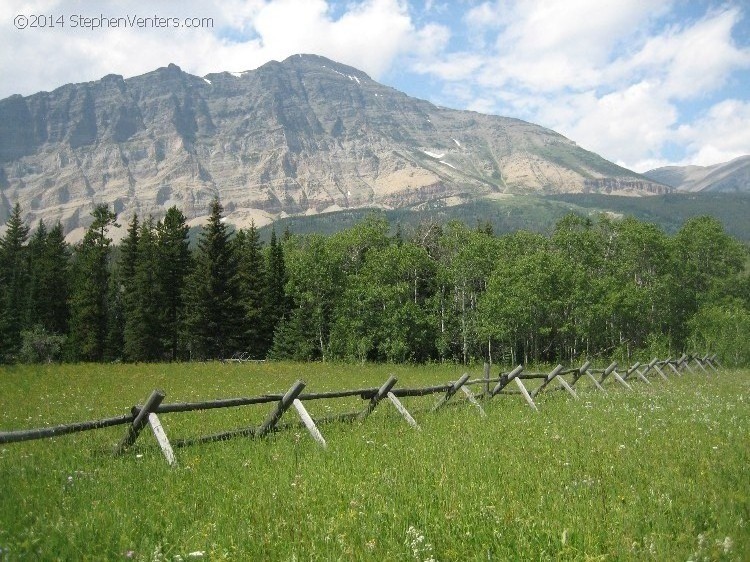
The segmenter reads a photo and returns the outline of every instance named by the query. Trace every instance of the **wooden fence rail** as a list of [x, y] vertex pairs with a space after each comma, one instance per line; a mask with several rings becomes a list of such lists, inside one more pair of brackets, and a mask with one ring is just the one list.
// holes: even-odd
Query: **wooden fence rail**
[[[458, 380], [447, 384], [416, 388], [396, 388], [397, 379], [392, 375], [379, 387], [312, 393], [303, 393], [305, 382], [298, 379], [285, 393], [191, 402], [161, 403], [167, 394], [160, 390], [154, 390], [144, 404], [133, 406], [130, 413], [121, 416], [34, 429], [0, 432], [0, 444], [11, 443], [53, 437], [78, 432], [129, 424], [126, 434], [113, 450], [117, 456], [133, 445], [146, 425], [150, 425], [169, 464], [176, 464], [172, 448], [242, 437], [263, 437], [273, 432], [290, 427], [304, 427], [321, 446], [328, 446], [316, 425], [334, 422], [364, 422], [381, 403], [389, 401], [412, 427], [420, 429], [411, 413], [404, 407], [399, 398], [443, 394], [429, 410], [435, 411], [445, 406], [457, 395], [462, 394], [465, 400], [476, 407], [482, 416], [487, 415], [477, 397], [488, 401], [499, 394], [522, 396], [532, 410], [539, 410], [535, 400], [541, 393], [557, 390], [568, 392], [573, 398], [579, 398], [574, 387], [584, 377], [599, 391], [605, 392], [604, 384], [610, 376], [625, 389], [632, 390], [631, 382], [639, 381], [650, 385], [649, 375], [668, 382], [667, 371], [679, 377], [685, 372], [700, 375], [710, 375], [717, 372], [721, 366], [714, 354], [697, 355], [684, 353], [677, 359], [654, 359], [645, 365], [637, 362], [619, 373], [617, 361], [604, 368], [593, 368], [589, 360], [579, 367], [556, 366], [550, 373], [525, 372], [521, 364], [508, 372], [499, 372], [496, 377], [491, 377], [491, 367], [485, 363], [482, 378], [471, 379], [468, 373], [463, 374]], [[235, 407], [262, 404], [275, 404], [260, 426], [243, 428], [170, 442], [157, 415]], [[307, 401], [359, 397], [368, 403], [359, 411], [339, 413], [316, 419], [309, 415], [303, 403]], [[281, 418], [289, 408], [297, 412], [301, 421], [279, 424]], [[469, 387], [477, 385], [483, 386], [478, 397]], [[532, 381], [540, 382], [530, 389], [525, 385]], [[555, 381], [559, 386], [549, 387]], [[507, 388], [513, 382], [516, 388]], [[692, 369], [691, 363], [701, 370]]]

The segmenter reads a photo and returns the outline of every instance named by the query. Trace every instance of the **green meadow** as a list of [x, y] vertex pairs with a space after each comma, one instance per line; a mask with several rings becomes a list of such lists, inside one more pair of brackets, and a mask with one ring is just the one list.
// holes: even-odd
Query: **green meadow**
[[[329, 448], [323, 449], [302, 429], [284, 430], [260, 440], [243, 438], [176, 449], [177, 467], [169, 467], [148, 427], [126, 454], [115, 458], [111, 452], [126, 430], [121, 426], [30, 442], [0, 445], [0, 560], [399, 560], [750, 560], [750, 370], [722, 370], [718, 375], [688, 374], [648, 385], [635, 381], [631, 392], [608, 380], [606, 394], [580, 381], [577, 401], [564, 392], [541, 393], [534, 413], [519, 396], [499, 396], [483, 402], [486, 418], [458, 392], [448, 407], [430, 413], [437, 395], [402, 399], [421, 427], [413, 430], [388, 402], [383, 402], [365, 422], [321, 424]], [[458, 378], [465, 369], [454, 365], [417, 366], [272, 363], [258, 364], [176, 364], [11, 366], [0, 369], [0, 432], [125, 414], [155, 388], [165, 389], [167, 403], [283, 392], [297, 379], [305, 379], [309, 392], [378, 386], [394, 373], [399, 387], [441, 384]], [[266, 405], [159, 415], [171, 440], [260, 424], [272, 406]], [[364, 408], [365, 402], [356, 398], [305, 402], [313, 418]], [[290, 409], [281, 421], [297, 421], [296, 411]], [[469, 371], [479, 378], [481, 366]]]

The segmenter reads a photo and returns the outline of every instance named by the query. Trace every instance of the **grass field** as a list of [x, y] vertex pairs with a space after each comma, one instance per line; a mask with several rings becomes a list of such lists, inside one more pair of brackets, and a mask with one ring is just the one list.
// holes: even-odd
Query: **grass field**
[[[422, 427], [413, 431], [389, 404], [383, 403], [365, 423], [322, 425], [329, 449], [323, 450], [303, 431], [282, 431], [264, 440], [241, 439], [177, 449], [177, 468], [168, 468], [151, 433], [144, 433], [130, 452], [115, 459], [110, 452], [125, 432], [123, 426], [40, 441], [0, 445], [0, 560], [683, 560], [750, 560], [750, 371], [724, 371], [718, 376], [689, 375], [648, 385], [636, 383], [633, 393], [610, 385], [606, 394], [581, 386], [578, 402], [559, 392], [540, 395], [536, 414], [517, 396], [499, 396], [484, 404], [487, 419], [467, 404], [427, 413], [436, 396], [403, 399]], [[12, 367], [0, 371], [0, 432], [123, 414], [155, 388], [164, 388], [168, 402], [283, 392], [296, 378], [304, 378], [310, 391], [379, 386], [392, 372], [403, 386], [421, 386], [455, 380], [463, 371], [457, 366], [361, 366], [273, 363], [261, 365], [222, 364]], [[271, 407], [265, 405], [160, 416], [169, 437], [175, 439], [260, 423]], [[364, 407], [361, 399], [307, 402], [312, 416]]]

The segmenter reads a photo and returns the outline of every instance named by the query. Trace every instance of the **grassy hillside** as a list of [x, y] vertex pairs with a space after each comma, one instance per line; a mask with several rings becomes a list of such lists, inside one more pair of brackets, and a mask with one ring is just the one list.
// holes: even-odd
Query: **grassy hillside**
[[[451, 220], [459, 220], [470, 226], [476, 225], [478, 221], [490, 223], [497, 235], [522, 229], [546, 233], [551, 231], [557, 221], [570, 212], [587, 215], [609, 212], [618, 215], [632, 215], [639, 219], [660, 224], [668, 234], [677, 231], [686, 220], [694, 216], [709, 215], [721, 220], [729, 234], [745, 242], [750, 242], [750, 195], [701, 193], [697, 194], [678, 194], [637, 198], [607, 195], [573, 194], [542, 196], [522, 195], [508, 196], [497, 199], [481, 199], [453, 206], [447, 206], [439, 202], [412, 208], [385, 211], [364, 209], [350, 210], [321, 215], [280, 219], [274, 224], [278, 233], [288, 228], [293, 233], [304, 234], [314, 232], [329, 234], [348, 228], [361, 221], [370, 213], [383, 213], [394, 229], [398, 223], [408, 232], [423, 222], [432, 221], [446, 223]], [[270, 225], [261, 230], [262, 237], [267, 240], [270, 236]]]
[[[626, 390], [609, 385], [607, 394], [581, 386], [579, 401], [557, 392], [538, 397], [540, 412], [532, 412], [519, 396], [499, 396], [484, 404], [487, 419], [466, 403], [428, 414], [436, 396], [403, 399], [422, 427], [413, 431], [387, 402], [364, 423], [322, 425], [329, 449], [323, 450], [303, 431], [283, 431], [265, 440], [238, 439], [176, 450], [178, 467], [168, 468], [151, 435], [146, 432], [126, 455], [114, 459], [109, 451], [124, 433], [122, 427], [0, 447], [0, 559], [133, 560], [572, 560], [595, 559], [639, 560], [750, 560], [748, 461], [750, 371], [724, 371], [717, 376], [689, 375]], [[165, 388], [168, 401], [206, 399], [283, 391], [299, 376], [315, 391], [379, 385], [393, 372], [402, 386], [443, 383], [460, 375], [458, 366], [427, 366], [292, 364], [235, 365], [213, 363], [181, 365], [90, 365], [5, 368], [0, 379], [0, 431], [121, 414], [156, 387]], [[269, 405], [160, 416], [171, 439], [256, 424], [266, 416]], [[307, 402], [313, 416], [364, 406], [361, 399]]]

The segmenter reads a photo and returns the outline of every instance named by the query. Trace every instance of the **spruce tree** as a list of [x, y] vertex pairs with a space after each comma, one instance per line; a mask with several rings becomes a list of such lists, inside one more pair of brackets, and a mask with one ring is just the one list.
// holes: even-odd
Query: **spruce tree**
[[109, 282], [108, 262], [111, 240], [108, 236], [108, 229], [115, 224], [116, 214], [110, 211], [106, 205], [98, 205], [93, 212], [94, 221], [87, 231], [81, 244], [77, 247], [75, 259], [75, 271], [71, 297], [71, 314], [70, 339], [72, 356], [78, 359], [90, 361], [102, 361], [106, 347], [108, 310], [107, 301]]
[[239, 265], [238, 270], [241, 301], [243, 309], [242, 346], [245, 351], [249, 351], [252, 357], [258, 359], [264, 357], [267, 349], [265, 341], [263, 320], [264, 306], [266, 295], [266, 269], [258, 230], [253, 222], [248, 230], [243, 230], [238, 233], [235, 239], [235, 244], [239, 257]]
[[216, 198], [211, 204], [209, 220], [199, 239], [195, 267], [190, 282], [189, 298], [190, 302], [188, 315], [186, 319], [187, 336], [191, 343], [191, 356], [208, 359], [222, 358], [237, 350], [237, 339], [242, 323], [242, 309], [239, 303], [239, 290], [237, 272], [237, 262], [227, 229], [222, 220], [223, 208]]
[[126, 302], [126, 313], [124, 335], [124, 356], [131, 361], [150, 361], [158, 359], [161, 355], [161, 330], [160, 313], [161, 299], [160, 288], [157, 282], [157, 249], [156, 234], [153, 220], [149, 217], [141, 226], [138, 236], [135, 266], [131, 283], [132, 290]]
[[157, 261], [158, 279], [162, 300], [161, 309], [161, 329], [164, 348], [171, 360], [177, 360], [180, 351], [179, 344], [179, 336], [184, 315], [185, 292], [186, 282], [191, 269], [191, 257], [188, 242], [188, 228], [185, 217], [175, 206], [167, 210], [164, 220], [157, 223], [158, 255]]
[[26, 328], [63, 336], [67, 331], [68, 319], [68, 275], [69, 247], [64, 239], [62, 227], [59, 221], [53, 229], [48, 231], [44, 222], [40, 220], [38, 227], [30, 239], [28, 247], [29, 261], [29, 270], [28, 297], [25, 324]]
[[275, 229], [273, 227], [267, 255], [266, 276], [266, 297], [265, 301], [263, 345], [265, 353], [271, 348], [275, 333], [286, 313], [288, 308], [285, 290], [286, 274], [283, 251], [283, 247], [277, 241]]
[[118, 256], [110, 270], [108, 293], [108, 299], [106, 358], [112, 360], [127, 358], [124, 349], [126, 324], [130, 307], [134, 298], [134, 281], [138, 255], [138, 244], [140, 232], [140, 224], [137, 213], [134, 213], [128, 225], [127, 234], [120, 244]]
[[24, 327], [24, 312], [26, 308], [29, 275], [26, 243], [30, 228], [22, 221], [20, 204], [16, 204], [7, 223], [7, 229], [5, 235], [0, 240], [0, 361], [7, 362], [14, 361], [20, 349], [21, 343], [21, 331]]

